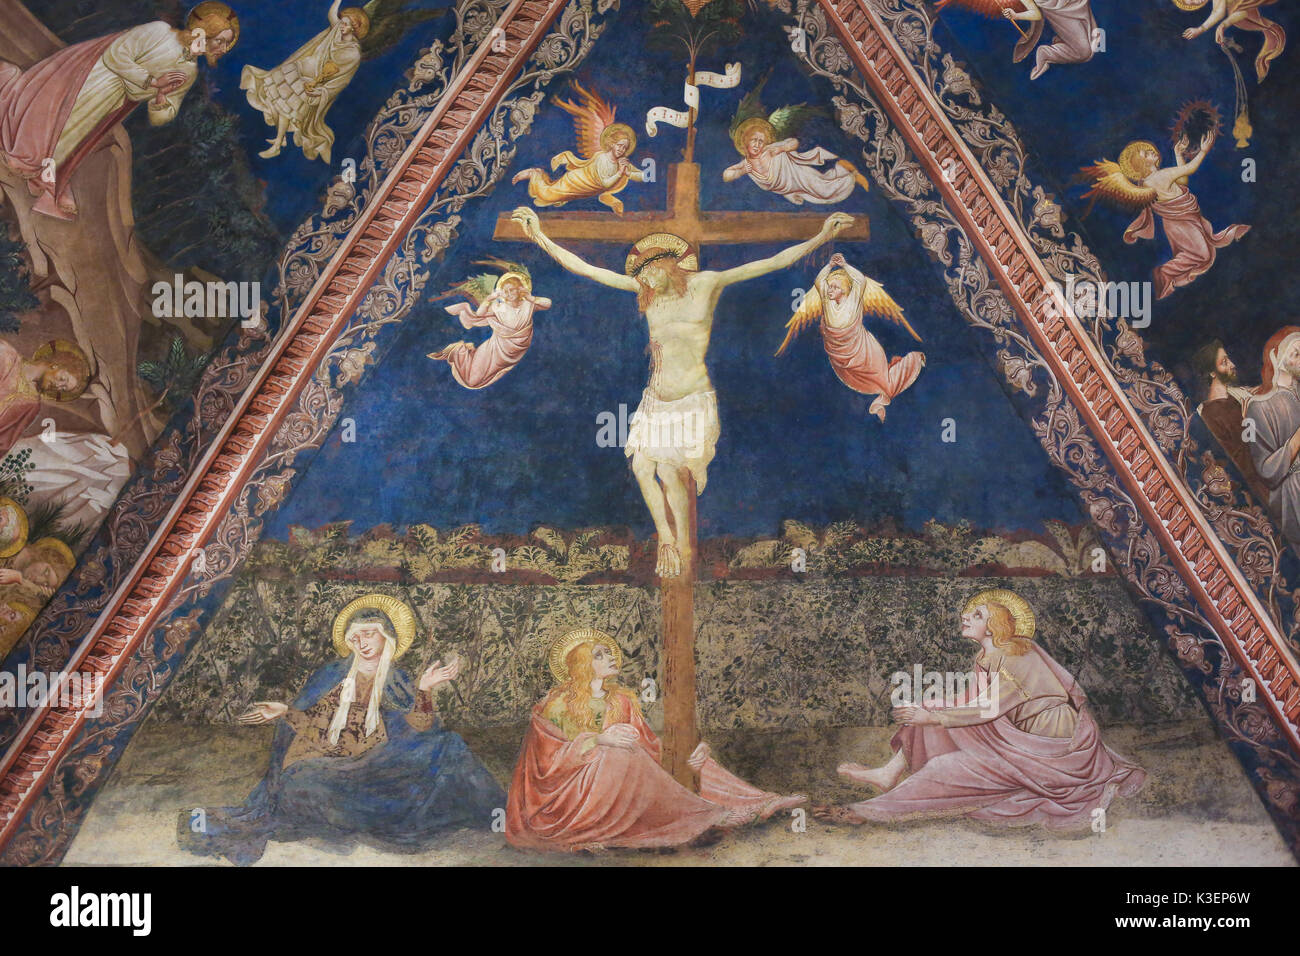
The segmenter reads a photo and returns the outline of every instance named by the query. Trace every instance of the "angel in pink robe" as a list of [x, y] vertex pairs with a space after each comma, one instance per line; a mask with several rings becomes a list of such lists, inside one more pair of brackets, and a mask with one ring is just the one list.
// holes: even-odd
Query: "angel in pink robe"
[[962, 636], [979, 644], [971, 695], [930, 703], [899, 703], [893, 714], [904, 726], [890, 742], [895, 754], [884, 766], [872, 770], [850, 762], [839, 766], [841, 776], [883, 791], [880, 796], [843, 807], [817, 809], [814, 814], [825, 821], [847, 823], [889, 822], [958, 816], [1011, 826], [1040, 824], [1049, 829], [1085, 828], [1119, 796], [1133, 795], [1145, 784], [1145, 771], [1103, 744], [1084, 692], [1071, 675], [1032, 640], [1035, 624], [1032, 610], [1016, 593], [996, 588], [971, 597], [961, 615]]
[[552, 303], [549, 298], [532, 296], [530, 276], [522, 266], [511, 264], [513, 268], [498, 279], [493, 290], [480, 297], [476, 293], [491, 276], [481, 276], [461, 284], [455, 291], [463, 291], [477, 302], [477, 309], [464, 302], [445, 307], [447, 312], [458, 317], [465, 329], [489, 326], [493, 334], [478, 346], [466, 341], [456, 342], [428, 355], [430, 359], [447, 362], [456, 381], [465, 388], [476, 390], [492, 385], [518, 364], [530, 347], [533, 331], [532, 317], [535, 311], [549, 309]]
[[848, 264], [838, 252], [820, 272], [811, 290], [787, 325], [787, 335], [776, 355], [781, 356], [796, 336], [808, 326], [819, 322], [825, 349], [836, 374], [845, 385], [862, 394], [876, 396], [868, 410], [883, 423], [886, 416], [885, 410], [892, 400], [914, 382], [925, 364], [925, 354], [915, 350], [903, 356], [888, 357], [877, 339], [865, 329], [864, 320], [867, 313], [883, 316], [905, 328], [918, 341], [922, 341], [903, 315], [902, 308], [884, 291], [883, 287]]
[[621, 652], [610, 636], [594, 629], [579, 629], [558, 639], [548, 655], [559, 684], [535, 708], [508, 794], [505, 833], [510, 844], [523, 848], [569, 852], [613, 848], [656, 848], [687, 844], [713, 828], [729, 828], [764, 819], [805, 802], [804, 795], [781, 796], [755, 788], [722, 768], [712, 757], [707, 743], [698, 746], [688, 762], [700, 777], [700, 793], [694, 793], [672, 777], [660, 764], [661, 744], [642, 715], [636, 692], [613, 683], [621, 663]]
[[1094, 182], [1093, 188], [1083, 196], [1103, 198], [1120, 206], [1140, 210], [1136, 219], [1124, 230], [1124, 242], [1131, 244], [1140, 239], [1154, 239], [1156, 214], [1160, 217], [1174, 257], [1154, 269], [1153, 277], [1157, 298], [1164, 298], [1180, 287], [1190, 284], [1214, 265], [1218, 250], [1243, 237], [1252, 227], [1244, 224], [1233, 224], [1217, 232], [1201, 213], [1198, 201], [1186, 186], [1187, 178], [1199, 168], [1217, 136], [1213, 128], [1202, 137], [1197, 152], [1189, 159], [1185, 155], [1190, 143], [1184, 134], [1174, 145], [1175, 165], [1160, 168], [1161, 156], [1155, 145], [1146, 141], [1132, 142], [1123, 149], [1117, 162], [1103, 160], [1083, 170]]

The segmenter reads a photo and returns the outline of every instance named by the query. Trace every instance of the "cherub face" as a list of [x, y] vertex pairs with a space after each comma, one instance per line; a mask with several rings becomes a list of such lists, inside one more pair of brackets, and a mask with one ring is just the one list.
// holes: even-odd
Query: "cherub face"
[[617, 159], [621, 159], [628, 154], [630, 147], [630, 140], [626, 137], [616, 137], [611, 141], [610, 150], [611, 154]]
[[597, 643], [592, 652], [592, 669], [598, 678], [609, 678], [618, 674], [618, 666], [612, 654], [605, 645]]
[[345, 40], [354, 36], [355, 32], [354, 26], [350, 17], [342, 17], [339, 21], [339, 31], [341, 38]]
[[749, 136], [746, 141], [746, 145], [748, 156], [752, 158], [758, 156], [767, 145], [767, 136], [762, 130], [754, 130]]
[[965, 612], [961, 616], [962, 627], [961, 632], [962, 636], [975, 641], [980, 641], [991, 634], [988, 629], [989, 613], [987, 606], [981, 604]]
[[507, 303], [511, 305], [516, 305], [522, 300], [524, 292], [524, 287], [519, 281], [509, 281], [502, 288], [502, 294]]
[[835, 275], [828, 280], [827, 285], [827, 294], [831, 301], [838, 304], [848, 294], [849, 290], [843, 276]]
[[1155, 150], [1151, 148], [1144, 148], [1138, 152], [1135, 158], [1138, 170], [1145, 176], [1153, 172], [1158, 168], [1160, 159], [1159, 153]]

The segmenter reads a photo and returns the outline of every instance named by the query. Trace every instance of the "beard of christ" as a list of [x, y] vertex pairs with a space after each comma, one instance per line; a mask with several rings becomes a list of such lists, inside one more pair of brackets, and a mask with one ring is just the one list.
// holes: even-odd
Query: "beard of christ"
[[[689, 277], [688, 272], [680, 267], [677, 259], [670, 254], [664, 258], [658, 259], [652, 264], [666, 271], [672, 292], [669, 297], [678, 298], [685, 296]], [[639, 286], [637, 294], [637, 304], [640, 312], [645, 313], [654, 301], [657, 291], [648, 285], [638, 274], [637, 279]], [[648, 254], [652, 256], [656, 255], [656, 250], [649, 250]]]

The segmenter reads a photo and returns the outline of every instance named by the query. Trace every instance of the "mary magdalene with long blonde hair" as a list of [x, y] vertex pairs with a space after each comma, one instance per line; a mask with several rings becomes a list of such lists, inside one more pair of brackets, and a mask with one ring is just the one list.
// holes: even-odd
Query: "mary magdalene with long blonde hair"
[[752, 787], [720, 766], [702, 742], [689, 761], [701, 778], [698, 795], [677, 782], [660, 764], [661, 743], [644, 718], [636, 693], [614, 681], [621, 666], [621, 650], [610, 636], [594, 629], [579, 629], [562, 636], [552, 647], [548, 658], [557, 684], [535, 707], [511, 784], [507, 803], [506, 838], [517, 847], [570, 851], [625, 847], [664, 847], [688, 843], [713, 827], [732, 827], [768, 817], [777, 811], [804, 802], [803, 795], [784, 797]]

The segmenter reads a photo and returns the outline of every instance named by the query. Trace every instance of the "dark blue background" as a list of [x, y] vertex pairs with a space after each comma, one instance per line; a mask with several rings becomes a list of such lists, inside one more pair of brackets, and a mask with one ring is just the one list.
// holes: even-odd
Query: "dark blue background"
[[[1039, 529], [1044, 517], [1079, 521], [1079, 510], [1025, 423], [1014, 412], [975, 338], [952, 305], [939, 266], [920, 245], [906, 216], [876, 193], [858, 193], [839, 207], [796, 207], [744, 180], [724, 185], [720, 172], [737, 158], [726, 133], [731, 113], [767, 64], [779, 64], [764, 97], [769, 110], [786, 102], [829, 100], [830, 87], [805, 77], [775, 25], [750, 21], [744, 48], [719, 51], [700, 66], [720, 71], [726, 61], [741, 59], [746, 73], [739, 90], [703, 90], [703, 124], [697, 146], [705, 209], [860, 211], [871, 217], [871, 242], [835, 245], [898, 300], [924, 340], [928, 363], [914, 387], [895, 401], [883, 426], [866, 413], [870, 400], [847, 389], [833, 376], [816, 331], [807, 334], [781, 359], [775, 358], [795, 287], [807, 287], [826, 257], [725, 292], [718, 309], [708, 364], [719, 396], [722, 435], [699, 512], [702, 534], [768, 534], [788, 517], [815, 523], [851, 518], [869, 523], [890, 518], [914, 530], [930, 519], [1006, 529]], [[344, 408], [357, 427], [357, 443], [344, 445], [336, 431], [266, 533], [281, 537], [290, 525], [353, 519], [356, 525], [481, 522], [488, 532], [526, 532], [541, 523], [564, 527], [626, 523], [643, 534], [651, 527], [621, 449], [596, 447], [597, 414], [635, 406], [646, 378], [646, 330], [630, 296], [572, 277], [531, 246], [490, 242], [496, 215], [527, 201], [526, 189], [502, 183], [486, 201], [471, 208], [452, 252], [429, 287], [437, 292], [475, 270], [470, 262], [486, 254], [521, 257], [534, 272], [536, 294], [552, 297], [556, 306], [537, 316], [533, 346], [519, 367], [487, 390], [467, 391], [454, 383], [446, 366], [426, 359], [426, 353], [467, 335], [439, 304], [419, 305]], [[578, 76], [611, 97], [623, 119], [641, 131], [646, 109], [679, 102], [683, 65], [641, 52], [644, 23], [631, 6], [598, 43]], [[657, 184], [630, 184], [621, 195], [629, 209], [664, 207], [666, 166], [679, 157], [685, 133], [663, 126], [656, 140], [641, 135], [636, 160], [653, 155], [661, 173]], [[530, 136], [523, 141], [512, 172], [573, 146], [570, 119], [548, 99]], [[781, 248], [716, 246], [705, 249], [705, 267], [723, 268]], [[800, 137], [848, 157], [856, 152], [831, 121], [816, 121]], [[891, 355], [911, 348], [907, 334], [873, 319], [869, 325]], [[575, 245], [575, 252], [620, 269], [624, 247]], [[957, 421], [957, 442], [940, 441], [943, 418]], [[588, 200], [566, 207], [602, 209]]]

